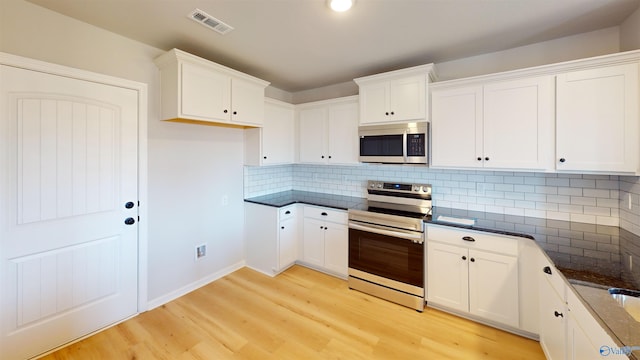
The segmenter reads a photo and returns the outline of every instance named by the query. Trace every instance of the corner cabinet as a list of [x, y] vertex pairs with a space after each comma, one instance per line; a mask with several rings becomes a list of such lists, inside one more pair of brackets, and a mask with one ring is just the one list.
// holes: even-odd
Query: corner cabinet
[[601, 326], [578, 297], [572, 288], [568, 286], [560, 273], [542, 254], [539, 267], [540, 329], [540, 343], [547, 359], [554, 360], [576, 360], [605, 358], [610, 359], [629, 359], [626, 355], [613, 353], [601, 354], [602, 349], [612, 347], [617, 348], [616, 344], [611, 337]]
[[264, 125], [260, 128], [249, 128], [244, 131], [245, 160], [243, 164], [254, 166], [286, 164], [290, 164], [294, 163], [295, 135], [295, 113], [294, 106], [280, 101], [266, 98], [265, 100]]
[[297, 117], [299, 133], [299, 162], [313, 164], [358, 164], [358, 109], [357, 96], [351, 96], [342, 98], [303, 104], [297, 106]]
[[243, 127], [262, 127], [264, 114], [264, 90], [270, 83], [187, 53], [177, 49], [173, 49], [154, 60], [161, 72], [161, 88], [162, 96], [161, 119], [170, 121], [191, 122], [210, 125], [214, 124]]
[[354, 79], [359, 87], [360, 125], [384, 124], [385, 123], [426, 121], [428, 117], [427, 104], [427, 84], [435, 79], [435, 71], [433, 63], [420, 66]]
[[601, 67], [563, 73], [557, 76], [557, 120], [556, 167], [558, 171], [575, 171], [637, 173], [639, 169], [639, 151], [640, 127], [639, 106], [640, 100], [639, 89], [638, 60], [631, 63]]
[[299, 235], [300, 206], [294, 204], [280, 208], [245, 202], [245, 245], [246, 263], [248, 267], [273, 277], [295, 263], [298, 253], [297, 246]]
[[427, 229], [427, 301], [430, 305], [469, 314], [493, 323], [503, 324], [515, 328], [519, 328], [518, 251], [518, 240], [505, 237], [429, 225]]
[[478, 84], [463, 84], [454, 87], [433, 85], [431, 93], [432, 111], [431, 119], [432, 143], [432, 167], [545, 170], [552, 167], [553, 123], [554, 117], [553, 76], [545, 76], [513, 80], [486, 82]]

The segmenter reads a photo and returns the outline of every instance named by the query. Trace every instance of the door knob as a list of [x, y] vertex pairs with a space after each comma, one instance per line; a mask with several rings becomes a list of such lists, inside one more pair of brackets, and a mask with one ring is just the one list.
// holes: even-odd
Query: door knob
[[125, 219], [124, 223], [127, 225], [131, 225], [135, 224], [135, 219], [131, 217], [130, 217], [126, 219]]

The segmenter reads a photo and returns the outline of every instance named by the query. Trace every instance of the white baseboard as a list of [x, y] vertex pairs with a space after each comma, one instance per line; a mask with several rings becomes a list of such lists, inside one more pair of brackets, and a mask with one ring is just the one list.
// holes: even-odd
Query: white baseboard
[[154, 299], [147, 302], [147, 311], [153, 309], [176, 299], [225, 276], [245, 266], [245, 261], [242, 261], [222, 269], [210, 275], [167, 294]]

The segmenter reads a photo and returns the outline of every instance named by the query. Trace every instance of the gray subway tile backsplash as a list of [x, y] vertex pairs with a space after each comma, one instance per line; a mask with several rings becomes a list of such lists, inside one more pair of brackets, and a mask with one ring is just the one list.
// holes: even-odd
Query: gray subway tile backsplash
[[288, 165], [257, 167], [245, 167], [244, 191], [247, 198], [287, 190], [322, 192], [345, 196], [366, 197], [366, 180], [380, 180], [404, 182], [430, 183], [433, 187], [433, 205], [437, 206], [563, 221], [573, 221], [591, 224], [619, 226], [630, 232], [640, 235], [640, 178], [635, 176], [562, 174], [541, 173], [432, 169], [424, 166], [367, 164], [349, 166], [292, 164]]

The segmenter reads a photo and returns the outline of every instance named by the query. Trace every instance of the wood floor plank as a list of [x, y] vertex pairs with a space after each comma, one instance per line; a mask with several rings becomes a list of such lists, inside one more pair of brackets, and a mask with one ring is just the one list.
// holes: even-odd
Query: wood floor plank
[[346, 281], [300, 266], [294, 266], [273, 279], [247, 268], [242, 269], [171, 302], [46, 356], [45, 360], [90, 359], [248, 359], [398, 359], [402, 358], [431, 359], [545, 359], [538, 342], [495, 329], [430, 308], [422, 313], [349, 289]]

